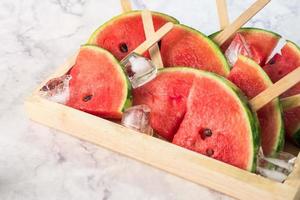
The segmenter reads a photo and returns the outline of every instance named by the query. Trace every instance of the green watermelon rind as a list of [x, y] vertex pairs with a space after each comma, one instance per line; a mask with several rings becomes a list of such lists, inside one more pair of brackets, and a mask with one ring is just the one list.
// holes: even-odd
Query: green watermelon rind
[[281, 35], [272, 31], [264, 29], [252, 27], [244, 27], [240, 29], [240, 31], [244, 31], [257, 32], [267, 33], [273, 36], [274, 37], [279, 38], [283, 37]]
[[[295, 144], [298, 144], [296, 145], [300, 146], [300, 121], [296, 127], [298, 127], [294, 130], [292, 135], [291, 138]], [[299, 47], [296, 43], [289, 40], [285, 41], [288, 43], [285, 45], [290, 45], [296, 52], [297, 50], [300, 57], [300, 45]]]
[[107, 50], [97, 46], [93, 45], [88, 45], [88, 44], [86, 45], [82, 45], [81, 48], [82, 49], [86, 48], [95, 50], [96, 52], [103, 53], [108, 57], [110, 58], [110, 60], [114, 62], [119, 67], [115, 68], [118, 69], [120, 76], [123, 80], [123, 81], [126, 85], [126, 98], [124, 98], [124, 101], [119, 108], [118, 112], [122, 112], [127, 108], [128, 108], [132, 106], [133, 99], [132, 94], [132, 87], [130, 82], [123, 69], [123, 65], [108, 51]]
[[209, 72], [197, 69], [185, 67], [178, 66], [176, 67], [160, 69], [158, 73], [163, 73], [177, 71], [185, 71], [195, 73], [196, 75], [209, 77], [214, 79], [217, 80], [223, 84], [226, 89], [234, 95], [236, 99], [240, 101], [242, 105], [241, 105], [244, 109], [246, 115], [246, 119], [248, 119], [249, 123], [249, 130], [251, 130], [251, 136], [250, 140], [252, 141], [251, 143], [252, 149], [252, 160], [248, 165], [247, 171], [256, 172], [257, 158], [258, 152], [260, 144], [260, 140], [259, 133], [260, 132], [259, 123], [255, 112], [252, 111], [249, 103], [246, 97], [240, 89], [232, 83], [225, 78], [219, 75]]
[[300, 46], [298, 46], [295, 42], [288, 40], [286, 40], [287, 44], [285, 45], [292, 45], [292, 48], [296, 50], [296, 52], [297, 50], [300, 57]]
[[199, 38], [204, 39], [205, 43], [206, 41], [211, 48], [212, 46], [212, 48], [217, 55], [217, 56], [221, 61], [223, 65], [224, 72], [226, 73], [226, 76], [229, 75], [231, 69], [229, 64], [226, 58], [222, 52], [219, 46], [208, 36], [197, 30], [188, 26], [181, 24], [177, 24], [174, 26], [178, 26], [183, 28], [184, 30], [195, 33]]
[[[275, 98], [273, 102], [275, 107], [276, 107], [277, 112], [280, 113], [280, 116], [277, 123], [279, 124], [278, 138], [276, 144], [275, 144], [271, 154], [270, 156], [275, 156], [280, 152], [283, 150], [285, 141], [285, 131], [284, 126], [283, 111], [282, 106], [280, 102], [279, 98]], [[264, 82], [266, 85], [270, 86], [273, 84], [270, 78], [264, 70], [253, 60], [245, 56], [241, 55], [239, 55], [239, 59], [241, 59], [245, 62], [249, 63], [249, 65], [256, 69], [259, 73], [260, 74], [263, 76]]]
[[[244, 28], [240, 28], [237, 32], [257, 32], [268, 33], [274, 37], [278, 38], [282, 38], [282, 36], [280, 34], [273, 32], [269, 30], [259, 28], [251, 27], [242, 27]], [[218, 31], [208, 36], [212, 39], [215, 37], [217, 37], [215, 36], [221, 32], [222, 31]]]
[[257, 162], [257, 157], [259, 150], [261, 141], [260, 140], [260, 130], [259, 121], [256, 112], [253, 111], [247, 97], [244, 94], [239, 88], [228, 80], [224, 78], [217, 75], [214, 75], [222, 79], [223, 82], [227, 85], [231, 87], [234, 91], [239, 99], [240, 99], [243, 106], [247, 114], [248, 119], [249, 119], [252, 132], [252, 142], [253, 148], [252, 153], [253, 151], [253, 157], [252, 166], [249, 166], [249, 171], [254, 172], [256, 172]]
[[[114, 17], [96, 29], [89, 39], [88, 38], [87, 44], [91, 44], [92, 45], [96, 44], [95, 40], [100, 32], [104, 30], [107, 26], [111, 25], [115, 22], [124, 17], [128, 17], [132, 16], [141, 15], [141, 12], [143, 12], [139, 10], [135, 10], [133, 11], [127, 12]], [[175, 18], [173, 17], [159, 12], [155, 12], [151, 11], [152, 15], [156, 15], [166, 19], [166, 21], [169, 21], [175, 24], [177, 24], [180, 22]]]

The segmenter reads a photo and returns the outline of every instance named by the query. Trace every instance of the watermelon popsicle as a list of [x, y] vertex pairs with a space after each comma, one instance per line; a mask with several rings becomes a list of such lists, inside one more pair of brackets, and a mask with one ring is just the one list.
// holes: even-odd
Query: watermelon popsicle
[[174, 25], [170, 22], [168, 22], [156, 32], [154, 33], [150, 36], [141, 44], [124, 58], [120, 61], [123, 66], [124, 66], [124, 70], [128, 77], [131, 83], [133, 88], [136, 88], [141, 86], [155, 78], [157, 71], [157, 67], [148, 59], [142, 56], [141, 55], [156, 43], [165, 35], [170, 31], [171, 31]]

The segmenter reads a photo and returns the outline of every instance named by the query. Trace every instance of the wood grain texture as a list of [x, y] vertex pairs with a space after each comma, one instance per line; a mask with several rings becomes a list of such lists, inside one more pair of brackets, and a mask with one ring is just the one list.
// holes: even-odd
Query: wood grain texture
[[228, 13], [227, 4], [226, 0], [216, 0], [217, 9], [218, 13], [220, 28], [222, 30], [226, 28], [230, 23]]
[[228, 40], [233, 34], [245, 24], [253, 17], [271, 1], [272, 0], [258, 0], [252, 5], [242, 14], [231, 24], [228, 26], [220, 33], [214, 38], [214, 41], [221, 46], [224, 42]]
[[256, 111], [262, 108], [263, 107], [271, 101], [295, 85], [300, 82], [300, 66], [293, 71], [281, 79], [264, 91], [252, 99], [250, 100], [250, 104], [251, 104], [254, 111]]
[[123, 13], [124, 12], [128, 12], [132, 10], [132, 8], [130, 0], [120, 0], [121, 5]]
[[[142, 16], [143, 24], [145, 35], [147, 39], [151, 38], [151, 37], [155, 32], [154, 26], [153, 24], [152, 15], [150, 11], [148, 10], [143, 10], [142, 12]], [[157, 43], [155, 43], [150, 49], [149, 47], [149, 52], [151, 59], [155, 66], [159, 68], [163, 68], [163, 62], [161, 56], [159, 47]]]
[[[294, 200], [299, 199], [299, 171], [300, 159], [298, 155], [297, 164], [294, 172], [290, 175], [285, 183], [279, 183], [262, 177], [218, 161], [153, 137], [143, 134], [134, 131], [115, 123], [51, 101], [40, 97], [37, 90], [33, 94], [28, 97], [25, 102], [25, 109], [30, 118], [35, 121], [66, 133], [78, 138], [95, 144], [143, 162], [180, 177], [198, 184], [205, 186], [236, 198], [244, 200], [263, 199]], [[71, 69], [75, 61], [76, 55], [74, 55], [51, 76], [47, 80], [56, 77], [61, 76]], [[43, 87], [43, 84], [38, 87]]]

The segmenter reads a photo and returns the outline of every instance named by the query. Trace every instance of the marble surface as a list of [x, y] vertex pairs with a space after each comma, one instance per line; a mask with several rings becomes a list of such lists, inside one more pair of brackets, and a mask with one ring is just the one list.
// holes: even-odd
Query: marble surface
[[[81, 45], [85, 43], [91, 33], [100, 25], [111, 17], [120, 13], [119, 0], [0, 0], [0, 107], [0, 199], [6, 200], [19, 199], [29, 200], [44, 199], [90, 199], [186, 199], [231, 199], [226, 196], [176, 177], [117, 154], [73, 138], [59, 132], [29, 121], [24, 112], [23, 103], [24, 99], [33, 89], [37, 85]], [[138, 7], [146, 7], [173, 15], [182, 22], [208, 34], [218, 30], [218, 23], [214, 0], [171, 0], [145, 0]], [[287, 1], [274, 0], [247, 25], [271, 29], [300, 44], [300, 24], [300, 5], [299, 0], [291, 0]], [[255, 0], [228, 0], [231, 20], [236, 17]]]

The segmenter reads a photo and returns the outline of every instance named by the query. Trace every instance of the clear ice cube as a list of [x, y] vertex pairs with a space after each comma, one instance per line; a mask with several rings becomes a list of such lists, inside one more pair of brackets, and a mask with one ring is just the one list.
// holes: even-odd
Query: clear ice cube
[[124, 126], [145, 134], [153, 136], [153, 130], [150, 125], [150, 108], [146, 105], [139, 105], [128, 108], [123, 114], [121, 124]]
[[46, 98], [51, 101], [53, 101], [57, 103], [65, 104], [68, 101], [69, 97], [69, 83], [72, 77], [69, 75], [63, 75], [63, 76], [49, 80], [40, 90], [40, 95]]
[[241, 34], [237, 33], [229, 46], [225, 52], [225, 56], [226, 56], [230, 65], [233, 66], [236, 62], [240, 54], [250, 58], [253, 58], [253, 54], [250, 48], [245, 39]]
[[261, 149], [258, 156], [258, 160], [257, 173], [263, 176], [279, 182], [281, 182], [285, 181], [288, 176], [292, 171], [294, 167], [296, 159], [296, 157], [286, 152], [280, 152], [276, 158], [266, 157], [263, 154], [262, 150]]
[[148, 59], [133, 53], [133, 54], [127, 57], [122, 63], [125, 67], [124, 71], [125, 71], [131, 83], [133, 88], [136, 88], [141, 86], [145, 84], [155, 78], [157, 73], [157, 69], [152, 62]]

